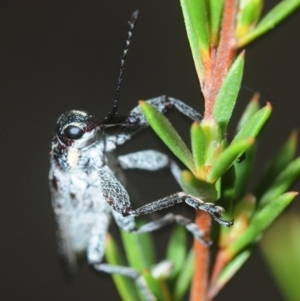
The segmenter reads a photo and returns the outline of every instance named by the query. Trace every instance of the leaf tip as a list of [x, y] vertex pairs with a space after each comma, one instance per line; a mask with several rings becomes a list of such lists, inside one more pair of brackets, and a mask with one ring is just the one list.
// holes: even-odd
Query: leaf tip
[[271, 113], [272, 110], [272, 106], [270, 102], [267, 102], [266, 106]]
[[259, 92], [255, 92], [250, 102], [254, 104], [258, 104], [260, 99], [260, 93]]
[[292, 131], [290, 135], [290, 138], [289, 139], [295, 144], [297, 144], [298, 138], [298, 131], [299, 130], [296, 129], [292, 130]]
[[243, 59], [245, 58], [245, 54], [246, 50], [244, 49], [243, 49], [240, 54], [239, 56]]
[[296, 191], [291, 191], [286, 194], [288, 194], [292, 197], [294, 198], [300, 193]]
[[200, 124], [200, 122], [198, 121], [194, 121], [192, 125], [192, 128], [198, 128]]

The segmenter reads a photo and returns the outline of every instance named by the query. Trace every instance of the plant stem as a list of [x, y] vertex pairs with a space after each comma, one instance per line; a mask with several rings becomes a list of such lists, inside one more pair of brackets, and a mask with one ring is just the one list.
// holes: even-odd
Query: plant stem
[[[210, 61], [204, 63], [205, 73], [204, 83], [202, 87], [202, 91], [205, 99], [205, 118], [210, 118], [212, 117], [216, 96], [217, 96], [224, 79], [226, 76], [236, 53], [234, 31], [235, 33], [235, 26], [238, 3], [238, 0], [225, 0], [223, 14], [220, 38], [220, 42], [217, 48], [211, 46], [210, 53]], [[208, 296], [209, 262], [210, 256], [209, 248], [195, 240], [194, 242], [195, 256], [195, 269], [192, 284], [190, 301], [207, 301], [211, 299]], [[200, 211], [196, 211], [196, 218], [195, 222], [203, 232], [207, 241], [209, 237], [211, 222], [211, 218], [208, 213]]]
[[[195, 239], [194, 241], [195, 259], [195, 271], [193, 276], [190, 301], [207, 301], [208, 278], [209, 274], [209, 258], [210, 254], [209, 251], [209, 247], [205, 246]], [[195, 222], [199, 228], [203, 231], [204, 235], [204, 239], [209, 240], [210, 229], [211, 223], [211, 216], [207, 213], [203, 211], [197, 210], [196, 213], [196, 217]]]
[[216, 284], [217, 279], [220, 273], [224, 267], [228, 262], [230, 259], [229, 255], [228, 257], [228, 252], [226, 252], [223, 250], [219, 250], [216, 258], [210, 279], [210, 280], [207, 299], [210, 300], [212, 300], [218, 293], [220, 289]]
[[218, 93], [225, 77], [230, 67], [236, 52], [234, 34], [237, 10], [238, 4], [237, 0], [225, 0], [224, 7], [223, 16], [220, 39], [220, 43], [217, 49], [211, 49], [211, 63], [205, 71], [205, 83], [202, 90], [205, 100], [205, 118], [212, 116], [215, 100]]

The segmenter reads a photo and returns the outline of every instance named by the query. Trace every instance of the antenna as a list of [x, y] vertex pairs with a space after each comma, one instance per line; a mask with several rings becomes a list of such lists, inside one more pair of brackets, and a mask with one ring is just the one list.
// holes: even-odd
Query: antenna
[[106, 123], [110, 123], [117, 112], [118, 105], [122, 80], [123, 73], [126, 55], [127, 55], [130, 45], [133, 32], [138, 16], [139, 11], [137, 9], [131, 16], [129, 22], [128, 21], [129, 28], [127, 32], [127, 34], [125, 42], [125, 47], [123, 51], [122, 55], [120, 59], [120, 64], [115, 93], [113, 107], [112, 109], [105, 118], [104, 121]]

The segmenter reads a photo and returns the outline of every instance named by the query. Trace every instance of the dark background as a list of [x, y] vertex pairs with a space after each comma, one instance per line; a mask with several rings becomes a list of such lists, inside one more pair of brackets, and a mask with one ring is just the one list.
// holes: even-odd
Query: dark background
[[[1, 127], [1, 174], [0, 229], [1, 233], [0, 264], [0, 300], [120, 300], [110, 277], [104, 274], [98, 275], [84, 264], [80, 274], [71, 281], [66, 281], [56, 256], [54, 225], [47, 180], [49, 165], [49, 143], [56, 121], [60, 114], [71, 108], [88, 107], [97, 114], [106, 114], [112, 104], [120, 55], [123, 47], [127, 20], [135, 9], [140, 8], [140, 15], [127, 61], [121, 95], [120, 112], [126, 113], [137, 104], [138, 100], [165, 94], [181, 99], [202, 112], [203, 105], [183, 24], [179, 1], [169, 0], [102, 1], [98, 0], [81, 1], [61, 0], [44, 1], [2, 0], [0, 4], [0, 25]], [[266, 130], [261, 137], [260, 154], [253, 177], [255, 180], [265, 161], [272, 155], [293, 129], [299, 127], [300, 29], [300, 14], [298, 11], [282, 24], [247, 48], [245, 72], [243, 84], [263, 94], [263, 102], [272, 99], [274, 112]], [[245, 266], [215, 300], [283, 300], [274, 283], [258, 250]], [[128, 176], [133, 187], [138, 187], [140, 205], [179, 189], [167, 171], [152, 175], [129, 171]], [[147, 130], [119, 149], [119, 154], [141, 149], [153, 148], [168, 152], [151, 130]], [[251, 96], [249, 91], [242, 89], [230, 129], [232, 133], [240, 112], [246, 105]], [[174, 112], [168, 115], [185, 129], [179, 132], [188, 137], [189, 121]], [[155, 234], [158, 246], [162, 249], [169, 234], [168, 228]], [[279, 1], [266, 1], [265, 12]], [[173, 210], [188, 211], [185, 206]]]

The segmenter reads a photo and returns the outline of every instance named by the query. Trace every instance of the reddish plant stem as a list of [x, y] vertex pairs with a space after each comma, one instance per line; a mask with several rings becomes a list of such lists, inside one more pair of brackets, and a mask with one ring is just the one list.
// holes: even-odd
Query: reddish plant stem
[[234, 35], [238, 2], [238, 0], [225, 0], [221, 30], [219, 47], [216, 49], [211, 49], [211, 64], [209, 65], [209, 69], [205, 69], [205, 78], [203, 87], [202, 91], [205, 99], [205, 118], [212, 116], [215, 100], [224, 79], [230, 67], [236, 52]]
[[[236, 17], [237, 12], [238, 0], [225, 0], [223, 14], [220, 38], [220, 42], [217, 48], [210, 48], [210, 59], [204, 61], [205, 74], [205, 78], [203, 82], [202, 89], [205, 101], [205, 118], [211, 118], [216, 98], [225, 77], [231, 65], [236, 52], [234, 36]], [[192, 284], [190, 301], [209, 301], [212, 297], [208, 296], [209, 263], [210, 255], [209, 248], [194, 240], [195, 260], [195, 269]], [[206, 239], [209, 238], [211, 222], [211, 218], [208, 213], [201, 211], [196, 211], [196, 218], [195, 222], [198, 226], [205, 234]], [[213, 275], [214, 279], [219, 274], [220, 268], [223, 264], [222, 259], [221, 262], [217, 264], [215, 274]]]
[[230, 260], [231, 258], [228, 253], [223, 250], [219, 250], [217, 256], [215, 260], [214, 265], [210, 279], [209, 285], [208, 292], [207, 300], [211, 300], [217, 295], [221, 288], [221, 287], [218, 286], [216, 282], [218, 277], [225, 266]]
[[[195, 239], [194, 241], [195, 259], [195, 271], [193, 277], [192, 284], [190, 301], [206, 301], [207, 299], [208, 284], [209, 270], [209, 247], [205, 246]], [[203, 231], [204, 235], [204, 239], [209, 240], [210, 229], [211, 223], [211, 216], [207, 213], [203, 211], [197, 210], [196, 213], [196, 217], [195, 222], [199, 228]]]

